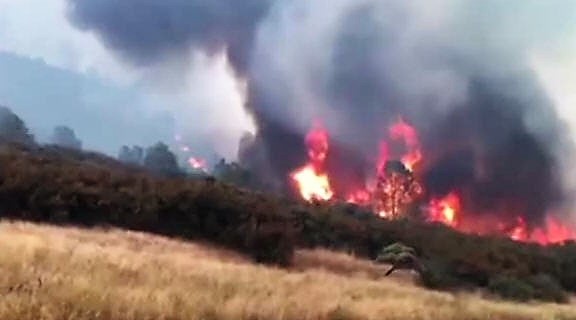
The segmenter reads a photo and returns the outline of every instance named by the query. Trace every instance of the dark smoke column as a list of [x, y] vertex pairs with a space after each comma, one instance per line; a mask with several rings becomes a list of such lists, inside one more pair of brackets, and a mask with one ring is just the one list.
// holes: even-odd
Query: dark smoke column
[[80, 29], [94, 31], [99, 34], [104, 43], [121, 54], [123, 58], [135, 65], [144, 66], [160, 61], [168, 54], [178, 53], [184, 55], [194, 48], [208, 52], [227, 47], [231, 60], [238, 72], [246, 70], [248, 57], [252, 46], [254, 32], [260, 20], [267, 12], [271, 4], [271, 0], [116, 0], [69, 0], [70, 20]]

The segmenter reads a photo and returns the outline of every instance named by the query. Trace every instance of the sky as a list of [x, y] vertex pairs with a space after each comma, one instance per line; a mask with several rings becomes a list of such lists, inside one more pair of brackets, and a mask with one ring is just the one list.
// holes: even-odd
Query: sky
[[47, 141], [56, 125], [67, 125], [74, 129], [86, 149], [91, 149], [115, 155], [122, 145], [138, 145], [147, 146], [161, 140], [173, 145], [175, 135], [183, 136], [185, 142], [202, 155], [217, 154], [233, 160], [236, 156], [237, 143], [244, 132], [255, 130], [251, 120], [244, 111], [244, 88], [241, 80], [234, 77], [223, 54], [208, 57], [198, 52], [192, 52], [184, 68], [190, 70], [183, 87], [168, 88], [154, 79], [158, 77], [172, 77], [154, 68], [140, 69], [127, 63], [108, 49], [95, 34], [77, 29], [69, 22], [66, 0], [0, 0], [0, 105], [8, 106], [24, 119], [39, 141]]

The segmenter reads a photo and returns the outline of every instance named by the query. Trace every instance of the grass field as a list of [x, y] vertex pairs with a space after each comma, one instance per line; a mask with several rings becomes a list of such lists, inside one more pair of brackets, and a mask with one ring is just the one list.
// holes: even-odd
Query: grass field
[[409, 274], [405, 272], [381, 280], [382, 267], [342, 254], [318, 250], [296, 252], [294, 269], [284, 270], [254, 265], [238, 254], [206, 245], [176, 241], [150, 235], [116, 230], [87, 230], [20, 223], [1, 222], [0, 230], [0, 320], [81, 319], [157, 319], [256, 320], [291, 319], [295, 320], [318, 319], [519, 319], [576, 319], [576, 307], [547, 304], [517, 304], [486, 300], [474, 294], [452, 294], [429, 291], [413, 285]]

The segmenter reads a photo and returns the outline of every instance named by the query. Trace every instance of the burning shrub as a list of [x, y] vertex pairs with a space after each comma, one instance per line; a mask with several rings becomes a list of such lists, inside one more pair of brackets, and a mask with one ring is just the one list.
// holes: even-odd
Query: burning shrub
[[[306, 136], [305, 143], [308, 153], [308, 160], [305, 165], [291, 172], [292, 181], [300, 197], [306, 201], [331, 203], [343, 200], [369, 209], [379, 217], [389, 219], [415, 218], [432, 223], [437, 222], [466, 233], [505, 236], [516, 241], [533, 242], [544, 244], [556, 243], [576, 238], [576, 231], [549, 212], [539, 199], [547, 193], [540, 194], [524, 186], [531, 185], [532, 180], [522, 181], [521, 185], [515, 185], [516, 176], [500, 163], [494, 170], [505, 170], [498, 175], [507, 178], [501, 183], [491, 186], [483, 182], [463, 181], [470, 179], [479, 179], [482, 170], [473, 168], [480, 160], [469, 154], [452, 153], [437, 164], [426, 163], [418, 131], [401, 118], [388, 129], [388, 137], [381, 141], [378, 159], [373, 175], [369, 173], [340, 173], [350, 164], [345, 160], [341, 165], [330, 163], [339, 161], [340, 149], [331, 148], [328, 131], [317, 123]], [[525, 163], [526, 167], [517, 176], [526, 177], [533, 172], [533, 165], [546, 166], [546, 159], [535, 159], [536, 163]], [[548, 171], [544, 170], [541, 176], [534, 177], [535, 181], [540, 179], [549, 180]], [[529, 139], [525, 141], [518, 137], [519, 141], [533, 147], [535, 142]], [[512, 183], [507, 187], [502, 186], [503, 182]], [[515, 189], [521, 189], [521, 198]], [[376, 179], [374, 186], [370, 179]]]

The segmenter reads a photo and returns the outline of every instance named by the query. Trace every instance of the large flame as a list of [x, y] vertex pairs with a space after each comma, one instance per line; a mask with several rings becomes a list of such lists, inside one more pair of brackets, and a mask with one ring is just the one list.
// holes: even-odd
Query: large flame
[[428, 218], [429, 221], [440, 222], [450, 226], [457, 227], [457, 215], [459, 211], [460, 207], [460, 200], [458, 195], [454, 192], [453, 192], [442, 198], [438, 199], [432, 199], [430, 202]]
[[321, 200], [327, 201], [333, 198], [334, 194], [331, 187], [329, 179], [324, 167], [328, 152], [329, 147], [328, 138], [328, 133], [321, 124], [317, 123], [306, 137], [306, 144], [308, 151], [308, 163], [304, 166], [298, 169], [291, 174], [291, 178], [295, 181], [299, 192], [303, 199], [308, 201]]
[[400, 158], [405, 167], [411, 171], [413, 171], [415, 166], [422, 160], [422, 156], [418, 134], [415, 128], [406, 123], [403, 118], [400, 117], [398, 121], [391, 126], [389, 130], [390, 138], [393, 140], [400, 141], [404, 143], [407, 152]]
[[308, 201], [324, 201], [338, 199], [371, 209], [376, 215], [388, 219], [395, 219], [407, 214], [409, 207], [424, 200], [428, 201], [426, 205], [422, 206], [426, 221], [441, 223], [464, 232], [478, 234], [501, 234], [515, 241], [532, 242], [546, 245], [576, 238], [576, 232], [551, 215], [547, 216], [540, 227], [529, 226], [525, 219], [520, 215], [514, 221], [503, 222], [496, 213], [491, 216], [466, 212], [458, 190], [453, 190], [444, 196], [427, 199], [422, 196], [426, 193], [417, 177], [418, 166], [424, 159], [417, 130], [400, 117], [388, 130], [388, 137], [381, 142], [375, 175], [377, 181], [373, 187], [361, 186], [344, 196], [337, 195], [331, 187], [329, 175], [325, 168], [325, 162], [328, 156], [329, 144], [328, 132], [321, 125], [316, 124], [306, 137], [306, 143], [308, 150], [308, 163], [295, 171], [291, 175], [302, 198]]

